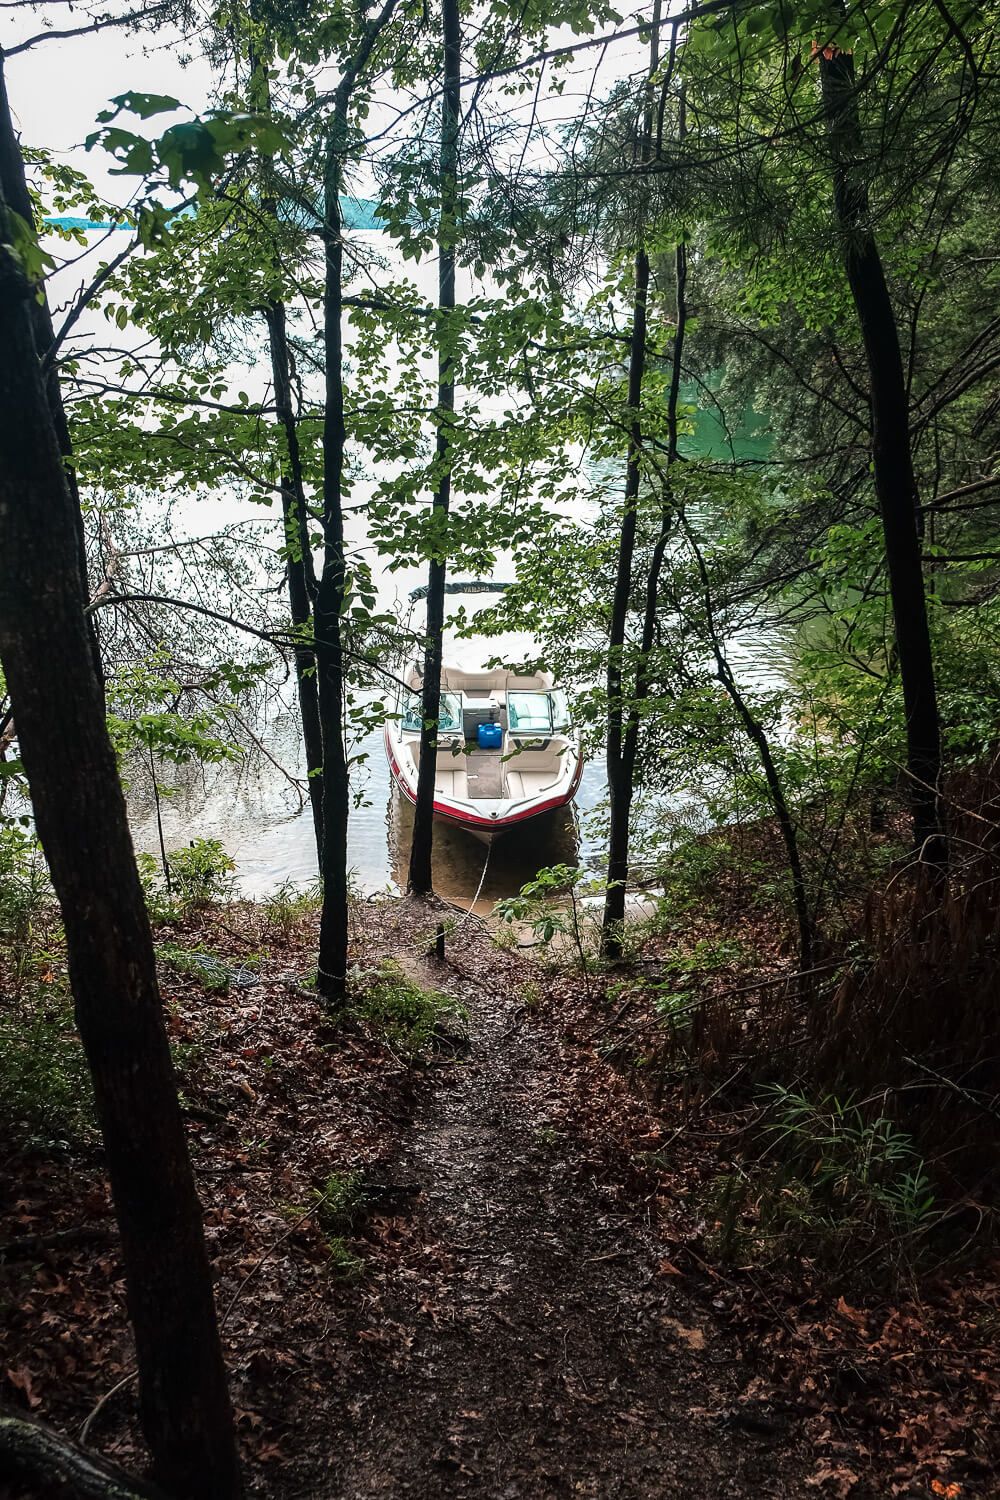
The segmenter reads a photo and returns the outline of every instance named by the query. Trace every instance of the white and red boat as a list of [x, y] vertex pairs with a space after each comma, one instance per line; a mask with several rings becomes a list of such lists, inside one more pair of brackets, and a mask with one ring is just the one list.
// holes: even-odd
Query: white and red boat
[[[498, 836], [574, 800], [583, 770], [579, 734], [571, 723], [565, 693], [555, 687], [550, 673], [521, 674], [501, 668], [469, 671], [454, 665], [442, 668], [434, 806], [434, 817], [490, 843]], [[406, 671], [396, 711], [384, 724], [384, 743], [392, 777], [406, 800], [416, 803], [421, 724], [421, 672], [412, 664]]]

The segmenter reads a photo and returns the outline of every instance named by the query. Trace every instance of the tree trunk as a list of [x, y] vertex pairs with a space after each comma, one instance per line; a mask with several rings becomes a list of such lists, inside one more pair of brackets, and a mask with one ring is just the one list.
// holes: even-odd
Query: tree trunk
[[349, 926], [347, 855], [349, 784], [344, 729], [344, 661], [342, 637], [342, 612], [346, 581], [342, 495], [346, 442], [346, 428], [343, 386], [343, 252], [340, 195], [350, 89], [341, 85], [336, 94], [325, 173], [325, 324], [326, 396], [323, 436], [324, 469], [323, 566], [315, 601], [315, 631], [319, 713], [323, 747], [322, 906], [317, 981], [318, 992], [333, 1006], [342, 1006], [346, 999]]
[[[607, 747], [606, 756], [610, 815], [608, 849], [607, 884], [600, 943], [602, 956], [614, 960], [621, 956], [629, 862], [630, 818], [634, 787], [631, 767], [627, 764], [624, 741], [625, 698], [624, 689], [624, 658], [636, 536], [642, 445], [641, 403], [646, 363], [647, 307], [650, 272], [648, 255], [641, 243], [635, 258], [633, 311], [629, 355], [627, 398], [630, 418], [625, 487], [607, 657]], [[651, 91], [648, 86], [640, 147], [641, 161], [648, 159], [652, 142], [653, 112]], [[654, 8], [650, 45], [649, 79], [658, 67], [660, 5], [658, 0]]]
[[71, 1444], [41, 1423], [0, 1412], [0, 1471], [5, 1481], [17, 1483], [19, 1494], [30, 1500], [166, 1500], [164, 1492]]
[[[290, 359], [287, 336], [285, 303], [277, 299], [266, 312], [275, 402], [285, 441], [286, 458], [281, 483], [290, 612], [293, 623], [304, 637], [308, 635], [316, 588], [310, 539], [309, 516], [303, 480], [297, 426], [291, 398]], [[323, 825], [322, 798], [323, 747], [315, 653], [304, 643], [295, 649], [296, 677], [318, 861], [322, 869]]]
[[[455, 245], [457, 229], [457, 176], [460, 103], [461, 34], [458, 0], [442, 0], [443, 48], [443, 78], [440, 157], [439, 283], [437, 429], [435, 458], [436, 482], [431, 513], [443, 523], [449, 512], [451, 492], [451, 453], [455, 404], [454, 358], [449, 315], [455, 307]], [[447, 560], [443, 551], [429, 563], [422, 697], [422, 721], [417, 790], [408, 877], [408, 890], [420, 896], [432, 892], [433, 805], [436, 775], [438, 725]], [[444, 526], [437, 534], [444, 550]]]
[[344, 657], [341, 618], [346, 585], [346, 563], [344, 546], [343, 485], [347, 437], [343, 385], [343, 225], [340, 204], [344, 159], [348, 142], [348, 117], [352, 93], [379, 37], [393, 15], [397, 0], [385, 0], [382, 9], [368, 20], [356, 51], [335, 91], [324, 168], [324, 222], [325, 268], [324, 313], [325, 376], [323, 514], [324, 556], [314, 604], [314, 622], [320, 723], [323, 747], [323, 818], [321, 871], [323, 892], [316, 988], [331, 1007], [342, 1007], [346, 1001], [349, 928], [347, 841], [350, 792], [345, 737]]
[[897, 325], [878, 246], [871, 228], [869, 197], [863, 174], [863, 147], [852, 56], [831, 46], [819, 53], [821, 88], [833, 167], [834, 207], [841, 233], [844, 264], [863, 339], [869, 373], [874, 477], [883, 531], [897, 655], [906, 714], [907, 766], [914, 839], [923, 860], [944, 867], [948, 857], [939, 792], [941, 749], [934, 666], [923, 575], [918, 520], [919, 508], [910, 442], [908, 402]]
[[780, 775], [765, 730], [747, 702], [731, 670], [725, 655], [723, 637], [717, 626], [710, 585], [710, 577], [699, 545], [684, 515], [679, 512], [680, 521], [695, 559], [703, 589], [705, 617], [710, 646], [716, 666], [716, 676], [736, 710], [743, 728], [758, 754], [768, 791], [785, 847], [793, 891], [793, 902], [798, 930], [800, 971], [806, 977], [805, 988], [810, 989], [814, 957], [814, 930], [805, 878], [800, 856], [796, 825], [786, 798]]
[[[39, 368], [32, 321], [33, 292], [6, 248], [0, 267], [0, 653], [16, 716], [19, 741], [39, 834], [62, 911], [77, 1023], [90, 1066], [122, 1246], [128, 1305], [135, 1336], [142, 1421], [160, 1484], [186, 1500], [233, 1500], [241, 1489], [207, 1254], [159, 996], [152, 942], [88, 628], [74, 505]], [[9, 142], [10, 116], [0, 110], [0, 132]], [[5, 205], [0, 201], [3, 241], [10, 242]]]
[[729, 668], [713, 625], [712, 642], [718, 678], [734, 705], [746, 732], [757, 751], [784, 844], [792, 883], [792, 892], [799, 942], [799, 965], [807, 989], [811, 987], [811, 973], [814, 962], [814, 934], [807, 889], [798, 846], [797, 831], [765, 730], [746, 702]]
[[[284, 441], [285, 454], [281, 474], [281, 491], [290, 615], [303, 642], [295, 648], [296, 679], [318, 863], [322, 869], [322, 775], [323, 753], [315, 653], [307, 643], [317, 588], [310, 537], [310, 518], [306, 499], [297, 422], [292, 397], [292, 363], [288, 340], [286, 305], [276, 294], [265, 308], [275, 405]], [[250, 108], [269, 114], [272, 105], [268, 64], [273, 52], [268, 42], [261, 54], [251, 26], [247, 41], [248, 89]], [[277, 229], [278, 215], [273, 156], [261, 152], [261, 214]], [[276, 251], [270, 259], [276, 290], [280, 285], [280, 265]]]
[[[650, 682], [650, 658], [654, 642], [661, 574], [672, 522], [670, 483], [670, 470], [678, 455], [677, 438], [680, 377], [686, 322], [686, 250], [682, 243], [675, 248], [675, 276], [677, 319], [673, 347], [671, 380], [668, 395], [668, 448], [666, 473], [661, 480], [664, 486], [659, 535], [654, 546], [647, 578], [643, 625], [639, 656], [636, 666], [634, 691], [627, 718], [621, 752], [619, 781], [628, 790], [629, 805], [634, 785], [642, 711], [649, 694]], [[606, 957], [621, 956], [620, 931], [625, 912], [624, 892], [629, 860], [629, 825], [627, 811], [623, 827], [618, 835], [624, 846], [618, 856], [623, 874], [620, 888], [609, 883], [604, 917], [603, 946]], [[620, 909], [608, 910], [611, 896], [620, 890]]]

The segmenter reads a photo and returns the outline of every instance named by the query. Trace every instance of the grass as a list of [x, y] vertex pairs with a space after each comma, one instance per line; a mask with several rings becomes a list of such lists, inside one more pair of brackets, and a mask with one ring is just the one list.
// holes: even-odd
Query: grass
[[360, 1172], [349, 1172], [342, 1174], [331, 1174], [320, 1189], [313, 1190], [316, 1203], [314, 1216], [326, 1239], [331, 1273], [339, 1279], [353, 1281], [360, 1277], [364, 1269], [364, 1262], [351, 1248], [348, 1236], [357, 1219], [364, 1211], [366, 1201]]
[[311, 1191], [309, 1205], [291, 1203], [282, 1205], [281, 1212], [296, 1225], [311, 1217], [323, 1233], [329, 1257], [329, 1270], [338, 1280], [357, 1281], [364, 1272], [364, 1261], [351, 1247], [350, 1234], [357, 1220], [364, 1214], [367, 1202], [361, 1173], [356, 1171], [329, 1175], [322, 1186]]
[[303, 924], [315, 915], [321, 904], [321, 894], [317, 885], [305, 888], [297, 887], [292, 881], [286, 881], [261, 904], [261, 910], [272, 932], [284, 942], [288, 942], [298, 935]]
[[186, 949], [176, 944], [164, 943], [158, 945], [156, 951], [159, 960], [170, 965], [176, 972], [195, 979], [204, 990], [215, 993], [227, 993], [230, 987], [230, 970], [222, 960], [204, 948]]
[[385, 961], [377, 969], [362, 976], [358, 981], [349, 1011], [352, 1017], [408, 1061], [414, 1061], [419, 1055], [445, 1048], [455, 1051], [457, 1030], [467, 1018], [464, 1009], [450, 997], [438, 991], [424, 989], [409, 978], [395, 962]]
[[708, 1195], [709, 1220], [716, 1219], [712, 1240], [718, 1253], [730, 1261], [768, 1255], [780, 1258], [806, 1258], [829, 1269], [868, 1268], [871, 1276], [907, 1269], [939, 1217], [929, 1174], [911, 1138], [883, 1114], [863, 1111], [853, 1100], [827, 1095], [814, 1099], [799, 1090], [775, 1084], [758, 1091], [766, 1115], [762, 1132], [769, 1145], [759, 1160], [740, 1165], [711, 1184]]

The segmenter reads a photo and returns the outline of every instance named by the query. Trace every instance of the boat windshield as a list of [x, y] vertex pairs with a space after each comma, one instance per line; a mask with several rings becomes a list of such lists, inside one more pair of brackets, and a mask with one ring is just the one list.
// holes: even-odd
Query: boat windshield
[[571, 723], [566, 694], [558, 689], [551, 692], [514, 691], [507, 693], [508, 721], [512, 733], [539, 732], [550, 734], [554, 732], [564, 732], [570, 728]]
[[[460, 694], [444, 693], [439, 698], [439, 732], [454, 732], [460, 730], [462, 726], [461, 703]], [[413, 732], [419, 732], [422, 725], [422, 697], [416, 693], [408, 693], [405, 700], [402, 717], [402, 729]]]

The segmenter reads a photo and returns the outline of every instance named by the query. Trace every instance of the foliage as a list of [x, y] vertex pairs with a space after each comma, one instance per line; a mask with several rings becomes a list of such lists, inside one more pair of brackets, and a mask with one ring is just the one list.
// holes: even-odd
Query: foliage
[[765, 1127], [773, 1140], [773, 1149], [808, 1186], [817, 1199], [842, 1203], [846, 1212], [860, 1218], [884, 1212], [892, 1226], [910, 1230], [925, 1222], [936, 1202], [925, 1167], [912, 1142], [886, 1115], [867, 1116], [855, 1101], [828, 1096], [813, 1101], [801, 1092], [775, 1083], [762, 1089], [762, 1105], [777, 1118]]
[[204, 991], [218, 993], [227, 993], [230, 987], [230, 970], [226, 964], [205, 948], [186, 948], [174, 943], [162, 943], [157, 946], [157, 957], [179, 973], [194, 978]]
[[364, 1262], [351, 1247], [350, 1233], [358, 1218], [364, 1211], [366, 1201], [361, 1172], [331, 1173], [321, 1186], [312, 1190], [310, 1206], [288, 1204], [283, 1207], [284, 1215], [295, 1225], [313, 1218], [324, 1235], [330, 1273], [338, 1280], [349, 1282], [357, 1281], [364, 1272]]
[[354, 983], [349, 1013], [352, 1017], [412, 1064], [420, 1056], [443, 1046], [452, 1051], [456, 1044], [455, 1030], [464, 1022], [464, 1011], [451, 997], [436, 991], [423, 989], [406, 975], [398, 964], [387, 960], [375, 971], [359, 975]]
[[854, 1277], [872, 1280], [918, 1262], [927, 1232], [937, 1221], [936, 1199], [926, 1165], [909, 1137], [888, 1117], [832, 1095], [812, 1098], [802, 1091], [779, 1083], [762, 1088], [760, 1097], [768, 1146], [761, 1159], [716, 1181], [711, 1196], [716, 1218], [715, 1242], [726, 1257], [754, 1255], [808, 1256]]
[[572, 943], [581, 975], [587, 987], [590, 962], [587, 953], [587, 919], [580, 901], [580, 888], [591, 884], [583, 868], [562, 864], [541, 869], [535, 878], [522, 886], [519, 895], [501, 899], [494, 908], [496, 914], [512, 931], [515, 924], [528, 924], [537, 942], [547, 949], [560, 939], [565, 939]]
[[224, 901], [233, 889], [230, 874], [235, 868], [235, 863], [225, 850], [220, 840], [212, 838], [195, 838], [186, 846], [168, 853], [167, 858], [171, 887], [182, 906], [196, 907]]
[[35, 984], [15, 1002], [6, 999], [0, 1006], [0, 1117], [5, 1131], [22, 1144], [51, 1146], [91, 1142], [96, 1131], [90, 1074], [74, 1023], [71, 1005], [61, 984]]
[[0, 937], [23, 948], [29, 944], [34, 921], [44, 906], [52, 903], [52, 893], [40, 847], [32, 833], [18, 825], [0, 821]]
[[291, 881], [285, 881], [261, 903], [261, 910], [270, 927], [275, 931], [282, 941], [287, 943], [300, 932], [304, 924], [316, 914], [321, 904], [321, 894], [316, 886], [302, 888]]

